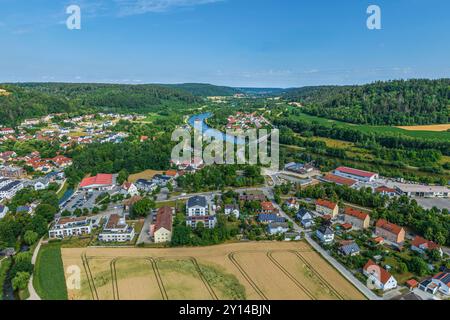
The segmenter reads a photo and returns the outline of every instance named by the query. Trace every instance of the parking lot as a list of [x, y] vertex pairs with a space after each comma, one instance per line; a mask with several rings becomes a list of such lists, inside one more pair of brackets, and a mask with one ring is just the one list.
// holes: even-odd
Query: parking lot
[[82, 191], [80, 190], [75, 193], [69, 201], [64, 204], [61, 208], [62, 211], [67, 210], [71, 212], [75, 211], [77, 208], [82, 210], [86, 208], [90, 211], [96, 206], [95, 201], [97, 197], [106, 192], [112, 195], [117, 192], [116, 188], [109, 191]]

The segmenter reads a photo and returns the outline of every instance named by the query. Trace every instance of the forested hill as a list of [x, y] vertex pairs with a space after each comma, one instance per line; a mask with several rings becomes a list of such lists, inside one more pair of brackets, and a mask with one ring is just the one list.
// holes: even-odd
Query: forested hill
[[80, 84], [58, 83], [23, 83], [11, 85], [0, 85], [3, 88], [12, 94], [0, 96], [0, 124], [14, 125], [26, 118], [42, 116], [54, 112], [68, 112], [89, 109], [101, 111], [130, 112], [147, 112], [174, 109], [199, 103], [200, 99], [185, 91], [173, 88], [169, 88], [159, 85], [126, 85], [104, 84]]
[[314, 115], [352, 123], [378, 125], [405, 125], [449, 123], [450, 111], [450, 79], [441, 79], [439, 80], [415, 80], [379, 82], [360, 86], [335, 86], [309, 87], [289, 90], [283, 97], [288, 100], [304, 103], [304, 112]]
[[16, 125], [23, 119], [41, 116], [51, 113], [60, 112], [70, 112], [76, 110], [67, 100], [47, 94], [26, 89], [11, 85], [0, 85], [0, 124], [7, 125]]
[[217, 86], [209, 84], [189, 83], [183, 84], [169, 84], [161, 85], [170, 88], [174, 88], [178, 89], [183, 90], [195, 96], [207, 97], [208, 96], [231, 96], [235, 94], [241, 93], [241, 91], [235, 88], [222, 86]]

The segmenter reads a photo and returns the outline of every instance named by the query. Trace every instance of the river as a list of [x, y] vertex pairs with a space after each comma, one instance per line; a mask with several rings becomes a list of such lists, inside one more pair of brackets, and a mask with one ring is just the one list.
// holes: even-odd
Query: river
[[205, 120], [211, 117], [213, 113], [204, 113], [196, 115], [191, 116], [188, 121], [189, 125], [193, 128], [197, 122], [201, 122], [202, 126], [202, 135], [209, 137], [213, 137], [218, 140], [220, 140], [239, 145], [245, 144], [245, 140], [236, 137], [219, 131], [208, 126]]

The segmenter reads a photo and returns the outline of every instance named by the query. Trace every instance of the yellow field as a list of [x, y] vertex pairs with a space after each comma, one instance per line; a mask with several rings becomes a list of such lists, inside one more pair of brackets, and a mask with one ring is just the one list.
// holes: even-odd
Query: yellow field
[[209, 247], [157, 249], [143, 248], [62, 248], [62, 255], [65, 271], [70, 266], [77, 265], [81, 271], [81, 288], [68, 291], [69, 299], [84, 300], [177, 300], [188, 299], [203, 300], [207, 299], [216, 300], [250, 299], [265, 300], [341, 300], [364, 299], [366, 298], [307, 244], [303, 242], [254, 242], [230, 244]]
[[164, 172], [162, 171], [150, 170], [146, 170], [139, 173], [130, 175], [128, 179], [129, 182], [133, 182], [133, 183], [140, 179], [150, 180], [157, 174], [161, 174]]
[[438, 124], [434, 125], [430, 125], [414, 126], [398, 126], [398, 128], [399, 128], [410, 131], [428, 131], [439, 132], [446, 131], [450, 129], [450, 124]]
[[11, 93], [4, 89], [0, 89], [0, 96], [9, 96]]

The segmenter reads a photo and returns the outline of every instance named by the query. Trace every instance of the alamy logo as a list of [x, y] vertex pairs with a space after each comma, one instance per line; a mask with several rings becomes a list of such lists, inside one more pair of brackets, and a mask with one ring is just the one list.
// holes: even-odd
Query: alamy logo
[[66, 13], [70, 15], [67, 19], [66, 21], [66, 25], [69, 30], [80, 30], [81, 28], [81, 8], [77, 5], [71, 5], [67, 7], [66, 12]]
[[171, 159], [172, 163], [177, 165], [184, 164], [190, 164], [194, 162], [206, 165], [221, 164], [244, 164], [268, 166], [276, 172], [279, 168], [279, 133], [278, 129], [272, 129], [269, 134], [267, 129], [233, 130], [227, 130], [225, 134], [213, 129], [204, 130], [201, 122], [194, 123], [194, 137], [191, 136], [191, 130], [185, 128], [181, 128], [174, 131], [172, 135], [172, 141], [179, 142], [172, 150]]
[[80, 268], [76, 265], [72, 265], [67, 268], [66, 273], [67, 277], [66, 278], [66, 285], [69, 290], [80, 290], [81, 288], [81, 272]]
[[370, 5], [367, 9], [367, 14], [371, 15], [367, 18], [367, 28], [370, 30], [381, 30], [381, 8], [377, 5]]

